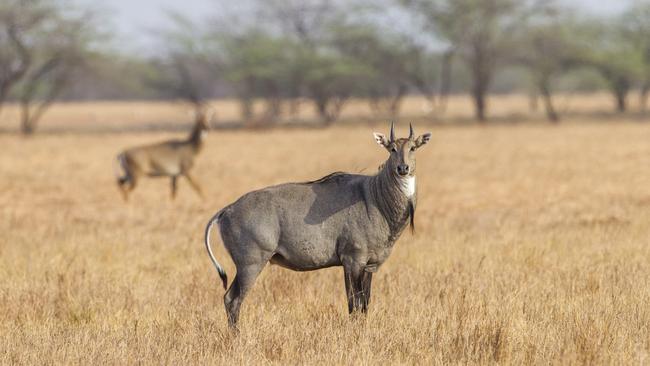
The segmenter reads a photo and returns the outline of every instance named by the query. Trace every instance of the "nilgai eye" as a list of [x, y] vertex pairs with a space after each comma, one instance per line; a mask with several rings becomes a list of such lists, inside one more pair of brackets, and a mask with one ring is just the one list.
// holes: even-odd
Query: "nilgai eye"
[[396, 148], [394, 147], [392, 147], [391, 150], [391, 152], [397, 152]]
[[412, 152], [416, 151], [415, 150], [415, 147], [411, 147], [410, 150]]

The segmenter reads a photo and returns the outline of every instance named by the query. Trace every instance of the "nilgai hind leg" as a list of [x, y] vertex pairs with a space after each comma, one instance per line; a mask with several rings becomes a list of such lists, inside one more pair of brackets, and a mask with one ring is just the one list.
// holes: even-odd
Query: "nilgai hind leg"
[[173, 176], [172, 175], [170, 184], [171, 192], [171, 199], [174, 200], [176, 196], [177, 190], [177, 176]]
[[237, 273], [232, 283], [224, 296], [224, 303], [230, 327], [236, 328], [239, 317], [240, 307], [246, 295], [254, 284], [257, 278], [266, 264], [266, 261], [261, 263], [243, 264], [245, 265], [236, 264], [237, 269]]
[[194, 177], [187, 172], [183, 173], [183, 174], [190, 184], [191, 186], [198, 195], [200, 198], [204, 198], [203, 194], [202, 189]]
[[137, 182], [135, 175], [128, 173], [126, 175], [118, 179], [118, 186], [122, 194], [122, 196], [125, 202], [128, 202], [130, 192], [134, 190]]

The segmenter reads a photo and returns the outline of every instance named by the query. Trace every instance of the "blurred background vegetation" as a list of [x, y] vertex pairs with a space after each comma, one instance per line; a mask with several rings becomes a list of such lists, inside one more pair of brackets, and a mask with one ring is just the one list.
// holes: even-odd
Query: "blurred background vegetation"
[[[329, 125], [337, 121], [350, 99], [363, 100], [378, 118], [398, 119], [405, 96], [424, 95], [428, 104], [426, 112], [432, 119], [444, 115], [448, 96], [456, 94], [471, 95], [476, 121], [484, 122], [489, 118], [488, 97], [492, 94], [517, 93], [529, 95], [531, 109], [542, 108], [550, 122], [559, 122], [562, 114], [554, 104], [554, 94], [605, 91], [611, 94], [613, 111], [644, 114], [650, 90], [650, 1], [635, 1], [621, 14], [606, 16], [587, 15], [565, 4], [535, 0], [286, 0], [215, 2], [215, 12], [197, 20], [169, 11], [167, 27], [154, 31], [161, 45], [154, 53], [116, 47], [107, 14], [100, 9], [60, 0], [1, 0], [0, 5], [0, 114], [3, 103], [19, 104], [21, 132], [33, 134], [41, 117], [54, 101], [129, 100], [182, 100], [199, 109], [208, 101], [221, 98], [236, 99], [240, 109], [240, 126], [264, 126], [288, 121]], [[318, 121], [300, 121], [297, 112], [301, 105], [310, 105], [317, 113]], [[260, 101], [264, 108], [252, 108]]]

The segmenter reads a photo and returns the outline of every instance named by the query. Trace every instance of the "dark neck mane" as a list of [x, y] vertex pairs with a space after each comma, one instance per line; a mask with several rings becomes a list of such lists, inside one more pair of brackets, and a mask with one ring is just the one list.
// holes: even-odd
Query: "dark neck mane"
[[339, 172], [334, 172], [316, 180], [310, 181], [301, 182], [298, 184], [307, 184], [305, 185], [323, 183], [333, 180], [337, 178], [348, 174], [348, 173], [337, 171]]
[[189, 142], [193, 145], [195, 149], [199, 149], [202, 147], [203, 133], [203, 129], [200, 123], [198, 121], [194, 126], [188, 138], [188, 142]]
[[371, 190], [378, 207], [389, 224], [390, 230], [390, 241], [395, 241], [409, 223], [413, 232], [414, 230], [414, 219], [416, 203], [416, 196], [414, 191], [412, 198], [407, 197], [403, 190], [403, 184], [400, 177], [389, 168], [385, 164], [377, 174], [371, 178]]

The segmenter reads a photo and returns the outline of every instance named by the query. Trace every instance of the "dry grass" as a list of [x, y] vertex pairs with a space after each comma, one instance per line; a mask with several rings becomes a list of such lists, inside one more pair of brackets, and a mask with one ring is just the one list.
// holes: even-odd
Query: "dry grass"
[[[389, 363], [448, 364], [646, 364], [650, 358], [650, 128], [643, 124], [621, 121], [615, 124], [568, 124], [556, 128], [539, 125], [434, 128], [432, 142], [419, 153], [419, 201], [416, 236], [405, 233], [374, 281], [372, 309], [367, 317], [348, 318], [340, 268], [299, 274], [271, 266], [265, 270], [242, 308], [241, 333], [237, 338], [227, 331], [220, 284], [202, 245], [202, 230], [211, 214], [246, 191], [279, 182], [315, 178], [335, 170], [373, 172], [386, 155], [373, 142], [368, 126], [309, 131], [217, 132], [211, 134], [196, 171], [208, 195], [203, 203], [182, 181], [178, 201], [169, 203], [167, 180], [144, 181], [128, 206], [121, 202], [114, 182], [112, 164], [115, 153], [123, 147], [171, 136], [167, 134], [42, 135], [29, 139], [0, 134], [0, 298], [0, 364], [200, 364], [303, 363], [368, 364]], [[233, 268], [220, 244], [216, 251], [232, 278]]]

